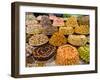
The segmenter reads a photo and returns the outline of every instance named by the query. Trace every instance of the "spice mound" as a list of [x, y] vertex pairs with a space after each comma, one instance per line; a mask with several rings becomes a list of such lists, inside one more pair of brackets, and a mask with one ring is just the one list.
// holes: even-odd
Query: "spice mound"
[[80, 57], [87, 63], [89, 63], [90, 57], [90, 52], [89, 45], [84, 45], [86, 46], [82, 46], [78, 48], [79, 54]]
[[56, 64], [61, 65], [70, 65], [79, 64], [79, 54], [76, 48], [68, 44], [61, 46], [57, 49], [56, 61], [55, 59]]
[[37, 35], [33, 35], [29, 40], [29, 44], [32, 46], [39, 46], [44, 44], [48, 42], [48, 37], [46, 35], [42, 34], [35, 34]]
[[59, 32], [55, 32], [51, 37], [49, 41], [50, 44], [54, 46], [60, 46], [64, 44], [66, 44], [67, 40], [65, 36], [63, 34]]
[[76, 46], [81, 46], [86, 44], [87, 42], [87, 37], [84, 35], [69, 35], [68, 38], [68, 42], [73, 45]]
[[80, 25], [79, 27], [75, 27], [75, 33], [80, 34], [89, 34], [89, 26], [87, 25]]
[[49, 44], [45, 44], [43, 45], [38, 47], [34, 50], [33, 55], [35, 60], [40, 62], [44, 61], [48, 61], [50, 59], [55, 55], [56, 47], [53, 46]]

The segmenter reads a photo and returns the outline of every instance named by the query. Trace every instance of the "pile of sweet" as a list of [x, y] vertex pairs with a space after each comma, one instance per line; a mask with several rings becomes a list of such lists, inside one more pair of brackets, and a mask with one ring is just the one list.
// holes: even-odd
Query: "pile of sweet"
[[89, 28], [90, 30], [89, 21], [89, 16], [75, 16], [77, 15], [64, 16], [64, 17], [53, 14], [44, 15], [46, 14], [44, 14], [36, 16], [32, 13], [26, 13], [26, 17], [25, 21], [26, 27], [26, 66], [46, 66], [46, 63], [50, 63], [54, 62], [55, 64], [53, 65], [71, 65], [82, 64], [81, 61], [84, 63], [89, 63], [90, 59], [89, 39]]

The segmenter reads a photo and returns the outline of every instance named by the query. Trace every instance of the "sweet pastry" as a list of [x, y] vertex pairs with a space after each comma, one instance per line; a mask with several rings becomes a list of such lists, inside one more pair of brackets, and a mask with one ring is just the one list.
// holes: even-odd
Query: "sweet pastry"
[[37, 20], [41, 20], [42, 16], [43, 15], [39, 15], [37, 18]]
[[41, 17], [40, 23], [42, 26], [42, 27], [46, 28], [47, 27], [51, 27], [52, 25], [51, 21], [48, 16], [44, 15]]
[[58, 65], [72, 65], [79, 64], [79, 54], [76, 48], [68, 44], [58, 47], [57, 52], [55, 63]]
[[63, 33], [65, 35], [69, 35], [74, 33], [74, 31], [73, 27], [59, 27], [59, 32]]
[[55, 32], [58, 31], [58, 28], [53, 26], [52, 25], [51, 21], [48, 16], [43, 15], [41, 18], [40, 24], [41, 24], [44, 30], [44, 32], [43, 33], [47, 35], [51, 35]]
[[77, 27], [78, 26], [77, 17], [73, 16], [72, 16], [68, 18], [66, 22], [66, 26], [69, 27]]
[[27, 43], [26, 43], [25, 47], [26, 53], [27, 58], [28, 56], [32, 55], [32, 53], [36, 47], [34, 47], [30, 45]]
[[33, 64], [35, 62], [33, 56], [27, 56], [26, 59], [26, 64], [28, 65], [29, 64]]
[[76, 46], [81, 46], [86, 44], [87, 42], [87, 37], [84, 35], [69, 35], [68, 38], [68, 42], [73, 45]]
[[33, 35], [29, 40], [29, 44], [32, 46], [39, 46], [44, 44], [48, 42], [48, 37], [46, 35], [42, 34], [35, 34], [37, 35]]
[[30, 12], [26, 13], [25, 19], [28, 20], [32, 20], [36, 19], [36, 18], [33, 13], [28, 13]]
[[31, 34], [27, 34], [26, 32], [26, 42], [27, 44], [29, 42], [29, 38], [33, 35]]
[[63, 34], [59, 32], [55, 32], [51, 37], [49, 40], [49, 43], [54, 46], [60, 46], [67, 43], [67, 39], [66, 38]]
[[44, 30], [42, 26], [38, 24], [33, 24], [35, 25], [28, 25], [26, 28], [26, 33], [31, 34], [38, 34], [43, 33]]
[[78, 48], [79, 56], [87, 63], [89, 63], [90, 59], [90, 52], [89, 45], [84, 45], [86, 46], [82, 46]]
[[80, 34], [84, 34], [85, 35], [89, 34], [89, 26], [87, 25], [81, 25], [77, 27], [75, 27], [75, 33]]
[[56, 26], [52, 26], [50, 27], [42, 28], [44, 29], [43, 34], [47, 35], [51, 35], [59, 30], [58, 29]]
[[80, 16], [79, 15], [78, 20], [79, 25], [89, 25], [89, 16]]
[[47, 61], [53, 57], [54, 57], [56, 49], [57, 48], [49, 44], [45, 44], [43, 45], [38, 47], [34, 50], [33, 55], [35, 60], [39, 62], [42, 62]]
[[59, 17], [58, 17], [54, 19], [53, 22], [53, 26], [59, 26], [57, 27], [61, 26], [64, 26], [65, 24], [64, 23], [64, 19]]
[[56, 19], [58, 17], [52, 14], [49, 14], [49, 19], [52, 20]]
[[38, 21], [34, 19], [35, 20], [26, 20], [25, 23], [26, 27], [28, 25], [30, 25], [38, 24]]
[[26, 13], [25, 19], [25, 23], [26, 27], [28, 25], [33, 25], [38, 23], [38, 20], [37, 22], [35, 15], [34, 17], [33, 13]]

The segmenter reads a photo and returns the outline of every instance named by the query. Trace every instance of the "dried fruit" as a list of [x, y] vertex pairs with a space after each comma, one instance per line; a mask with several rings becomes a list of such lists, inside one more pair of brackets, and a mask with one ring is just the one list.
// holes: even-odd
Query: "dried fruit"
[[51, 37], [49, 41], [50, 44], [54, 46], [60, 46], [64, 44], [66, 44], [67, 40], [65, 36], [63, 34], [59, 32], [55, 32]]
[[87, 63], [89, 63], [90, 59], [90, 52], [89, 45], [84, 45], [86, 46], [82, 46], [78, 48], [79, 56]]
[[75, 33], [80, 34], [89, 34], [89, 26], [87, 25], [81, 25], [77, 27], [75, 27]]
[[87, 42], [87, 37], [84, 35], [69, 35], [68, 38], [68, 42], [73, 45], [77, 46], [81, 46], [86, 44]]
[[61, 65], [70, 65], [79, 64], [79, 54], [76, 48], [68, 44], [58, 47], [57, 51], [56, 60], [55, 59], [56, 64]]

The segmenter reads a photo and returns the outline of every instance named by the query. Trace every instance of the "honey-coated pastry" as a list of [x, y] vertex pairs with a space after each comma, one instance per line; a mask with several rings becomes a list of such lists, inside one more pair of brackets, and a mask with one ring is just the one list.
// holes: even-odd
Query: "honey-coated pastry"
[[66, 38], [63, 34], [59, 32], [55, 32], [51, 37], [49, 40], [49, 43], [54, 46], [60, 46], [67, 43], [67, 39]]
[[73, 27], [59, 27], [59, 32], [63, 33], [65, 35], [69, 35], [74, 33], [74, 31]]
[[89, 34], [89, 26], [87, 25], [81, 25], [77, 27], [75, 27], [75, 33], [80, 34], [84, 34], [85, 35]]
[[38, 62], [43, 62], [47, 61], [53, 57], [54, 57], [56, 49], [57, 48], [49, 44], [45, 44], [43, 45], [42, 45], [36, 48], [35, 49], [33, 53], [34, 59]]
[[66, 22], [66, 26], [69, 27], [77, 27], [78, 26], [77, 17], [73, 16], [72, 16], [68, 18]]
[[68, 38], [68, 42], [73, 45], [76, 46], [82, 46], [86, 44], [87, 42], [88, 41], [86, 36], [84, 35], [69, 35]]
[[68, 44], [58, 47], [57, 52], [55, 63], [58, 65], [72, 65], [79, 64], [79, 54], [76, 48]]

